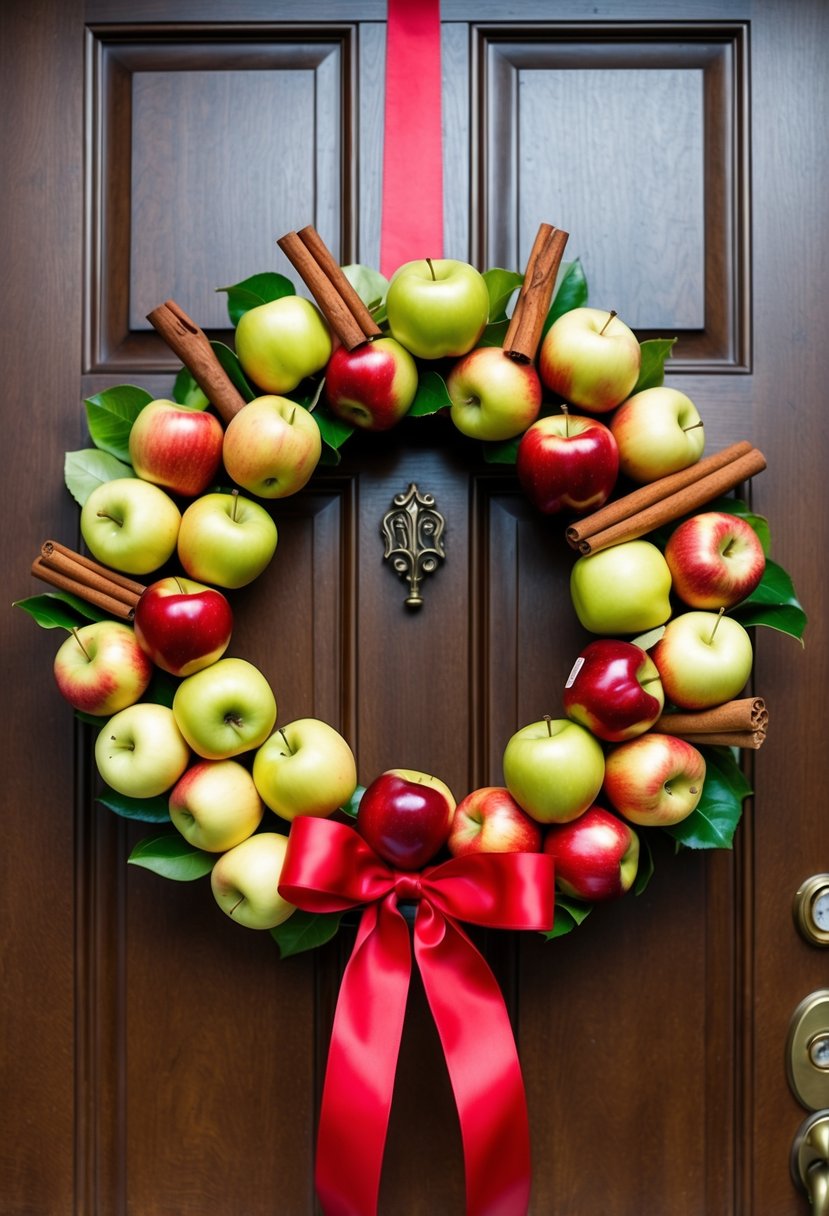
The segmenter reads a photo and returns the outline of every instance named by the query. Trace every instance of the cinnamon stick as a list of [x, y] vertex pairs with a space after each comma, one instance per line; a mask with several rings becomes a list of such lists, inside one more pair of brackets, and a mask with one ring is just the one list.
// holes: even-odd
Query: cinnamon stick
[[[378, 336], [381, 332], [365, 305], [350, 285], [319, 236], [308, 225], [301, 234], [292, 231], [279, 238], [277, 243], [305, 282], [328, 323], [346, 349], [351, 350], [371, 337]], [[349, 287], [348, 292], [342, 288], [343, 281]]]
[[246, 403], [220, 364], [207, 337], [197, 324], [172, 300], [169, 300], [149, 313], [147, 318], [189, 371], [226, 425]]
[[664, 714], [657, 720], [652, 729], [657, 732], [678, 736], [703, 745], [733, 746], [750, 749], [757, 749], [765, 742], [769, 716], [765, 701], [758, 696], [734, 700], [707, 710], [692, 712], [675, 711]]
[[93, 561], [53, 541], [46, 541], [41, 547], [41, 552], [32, 564], [31, 571], [33, 575], [50, 585], [73, 594], [110, 615], [126, 620], [131, 620], [138, 600], [145, 589], [144, 585], [136, 582]]
[[527, 263], [524, 278], [503, 343], [504, 352], [514, 359], [530, 362], [535, 358], [546, 318], [549, 310], [556, 279], [569, 234], [546, 223], [541, 223]]
[[54, 540], [46, 540], [41, 547], [41, 555], [48, 566], [70, 572], [69, 566], [81, 566], [91, 576], [96, 576], [116, 588], [122, 589], [126, 594], [120, 596], [127, 602], [135, 602], [146, 589], [144, 585], [119, 572], [113, 571], [90, 558], [74, 551]]
[[621, 504], [621, 518], [596, 530], [594, 522], [586, 528], [575, 525], [567, 530], [567, 541], [583, 554], [594, 553], [613, 545], [638, 538], [692, 511], [736, 487], [741, 483], [766, 468], [766, 460], [762, 453], [749, 445], [748, 451], [744, 451], [736, 457], [700, 475], [700, 462], [683, 473], [696, 470], [696, 477], [687, 479], [677, 490], [672, 479], [681, 476], [676, 473], [642, 488], [651, 491], [648, 505], [630, 512], [628, 500], [639, 495], [639, 490], [617, 501], [614, 506]]

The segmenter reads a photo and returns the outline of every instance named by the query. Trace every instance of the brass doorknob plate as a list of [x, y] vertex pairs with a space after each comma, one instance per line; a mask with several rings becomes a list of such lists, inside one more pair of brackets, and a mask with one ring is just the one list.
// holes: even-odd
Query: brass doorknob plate
[[829, 989], [820, 989], [812, 993], [799, 1003], [791, 1019], [786, 1050], [787, 1069], [790, 1086], [796, 1098], [808, 1111], [829, 1108]]
[[815, 1112], [806, 1119], [796, 1134], [792, 1148], [790, 1162], [792, 1177], [795, 1185], [809, 1196], [812, 1216], [829, 1216], [829, 1109]]

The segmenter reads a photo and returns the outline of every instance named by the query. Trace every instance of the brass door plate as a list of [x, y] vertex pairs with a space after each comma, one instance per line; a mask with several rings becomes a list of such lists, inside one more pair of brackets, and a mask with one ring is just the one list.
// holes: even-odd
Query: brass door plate
[[800, 887], [796, 893], [793, 904], [793, 914], [797, 928], [806, 941], [813, 945], [829, 946], [829, 873], [822, 873], [811, 876]]
[[829, 989], [819, 989], [802, 1000], [791, 1017], [786, 1049], [787, 1072], [790, 1086], [797, 1100], [808, 1110], [814, 1111], [829, 1107]]

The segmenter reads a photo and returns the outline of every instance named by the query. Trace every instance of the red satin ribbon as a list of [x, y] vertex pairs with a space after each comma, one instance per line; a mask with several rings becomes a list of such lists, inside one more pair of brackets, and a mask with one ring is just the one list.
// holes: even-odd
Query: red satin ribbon
[[293, 822], [279, 889], [286, 899], [311, 912], [335, 912], [366, 904], [338, 997], [322, 1100], [317, 1149], [316, 1187], [326, 1216], [374, 1216], [411, 971], [410, 932], [397, 902], [417, 900], [413, 948], [445, 1055], [460, 1121], [466, 1172], [467, 1216], [522, 1216], [528, 1208], [531, 1170], [526, 1099], [516, 1047], [501, 991], [489, 967], [456, 920], [504, 929], [549, 930], [554, 917], [553, 858], [544, 854], [475, 854], [412, 873], [388, 868], [350, 825], [300, 816]]
[[382, 217], [380, 269], [388, 278], [404, 262], [422, 257], [441, 258], [443, 245], [443, 194], [442, 167], [440, 0], [387, 0], [386, 79]]

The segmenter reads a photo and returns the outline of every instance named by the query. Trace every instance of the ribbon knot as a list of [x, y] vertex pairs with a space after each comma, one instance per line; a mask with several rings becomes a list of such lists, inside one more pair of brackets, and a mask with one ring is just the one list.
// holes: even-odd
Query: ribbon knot
[[409, 928], [397, 904], [413, 898], [418, 901], [414, 927], [414, 955], [443, 1048], [459, 1116], [465, 1164], [467, 1216], [524, 1216], [529, 1202], [530, 1171], [529, 1130], [523, 1081], [508, 1015], [497, 980], [458, 922], [462, 920], [493, 928], [550, 930], [554, 918], [553, 864], [550, 855], [529, 853], [473, 854], [408, 874], [388, 867], [350, 825], [303, 816], [293, 820], [279, 890], [294, 905], [313, 912], [337, 912], [365, 904], [352, 953], [343, 976], [333, 1025], [321, 1106], [317, 1148], [316, 1186], [326, 1216], [375, 1216], [382, 1164], [411, 971], [412, 951]]

